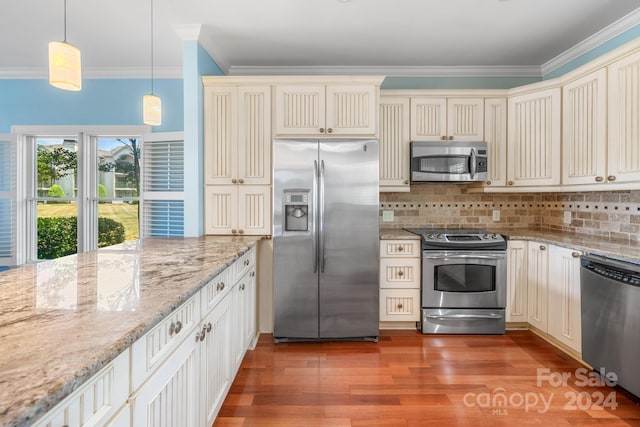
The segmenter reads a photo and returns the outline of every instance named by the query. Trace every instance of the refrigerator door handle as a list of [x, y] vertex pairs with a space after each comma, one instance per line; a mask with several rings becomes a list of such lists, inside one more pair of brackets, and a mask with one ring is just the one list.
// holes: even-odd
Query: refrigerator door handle
[[325, 238], [324, 234], [325, 196], [324, 180], [325, 164], [323, 159], [321, 162], [320, 169], [319, 196], [320, 200], [319, 207], [319, 225], [320, 259], [320, 269], [321, 273], [324, 273], [325, 267]]
[[[316, 222], [317, 215], [315, 212], [313, 216], [312, 231], [311, 235], [312, 237], [312, 250], [314, 266], [314, 274], [318, 273], [318, 259], [317, 248], [318, 244], [317, 233], [318, 233], [315, 222]], [[314, 159], [314, 171], [313, 180], [314, 198], [312, 201], [313, 205], [313, 209], [317, 209], [318, 204], [317, 201], [318, 198], [316, 188], [317, 190], [318, 185], [317, 181], [319, 176], [318, 161]]]

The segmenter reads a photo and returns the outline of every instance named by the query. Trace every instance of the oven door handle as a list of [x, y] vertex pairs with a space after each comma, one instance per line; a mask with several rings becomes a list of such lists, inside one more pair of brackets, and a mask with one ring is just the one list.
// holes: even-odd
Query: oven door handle
[[451, 315], [425, 315], [425, 317], [430, 319], [447, 320], [473, 319], [488, 319], [499, 320], [503, 318], [503, 316], [497, 315], [492, 315], [486, 314], [488, 315], [476, 314], [453, 314]]
[[494, 255], [496, 256], [488, 255], [484, 255], [462, 254], [458, 254], [456, 255], [423, 255], [424, 260], [425, 259], [443, 260], [450, 259], [473, 259], [496, 260], [503, 260], [505, 257], [505, 255]]

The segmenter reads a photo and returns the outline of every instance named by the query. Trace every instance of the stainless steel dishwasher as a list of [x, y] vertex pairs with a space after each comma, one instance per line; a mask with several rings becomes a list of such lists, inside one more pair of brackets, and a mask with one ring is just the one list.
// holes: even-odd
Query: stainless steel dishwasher
[[637, 365], [640, 358], [640, 264], [596, 255], [590, 254], [581, 257], [581, 302], [582, 340], [582, 358], [597, 371], [603, 370], [617, 374], [619, 385], [636, 396], [640, 396], [640, 370]]

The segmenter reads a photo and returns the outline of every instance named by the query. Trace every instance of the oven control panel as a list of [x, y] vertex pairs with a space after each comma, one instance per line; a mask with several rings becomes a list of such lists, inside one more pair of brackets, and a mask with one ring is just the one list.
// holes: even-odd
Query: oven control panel
[[489, 242], [498, 242], [505, 241], [504, 237], [499, 234], [450, 234], [437, 233], [433, 234], [427, 234], [423, 235], [424, 242], [449, 242], [453, 244], [459, 244], [463, 245], [466, 243]]

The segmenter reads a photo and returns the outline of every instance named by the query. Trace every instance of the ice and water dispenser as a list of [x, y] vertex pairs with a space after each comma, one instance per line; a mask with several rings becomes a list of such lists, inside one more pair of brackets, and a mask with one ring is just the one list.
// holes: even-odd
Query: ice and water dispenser
[[285, 231], [309, 231], [309, 190], [303, 190], [297, 189], [295, 190], [284, 190], [285, 229]]

